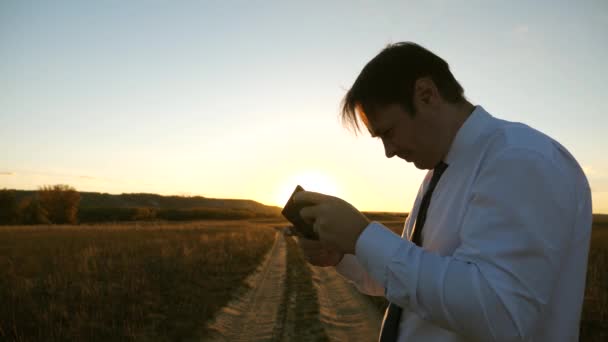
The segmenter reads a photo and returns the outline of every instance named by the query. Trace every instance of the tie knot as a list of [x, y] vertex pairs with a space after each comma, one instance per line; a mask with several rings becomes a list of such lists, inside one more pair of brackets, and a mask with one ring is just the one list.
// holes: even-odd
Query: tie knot
[[448, 166], [449, 165], [442, 161], [440, 161], [435, 167], [433, 171], [433, 180], [434, 178], [437, 182], [439, 178], [440, 176], [441, 178], [442, 173], [446, 170]]
[[435, 166], [434, 170], [437, 171], [441, 172], [445, 171], [445, 168], [446, 170], [448, 166], [449, 165], [444, 162], [445, 161], [441, 161]]

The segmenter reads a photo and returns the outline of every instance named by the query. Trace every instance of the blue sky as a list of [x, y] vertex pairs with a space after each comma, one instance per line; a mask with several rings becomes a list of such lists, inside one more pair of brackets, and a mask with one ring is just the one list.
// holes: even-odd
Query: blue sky
[[511, 1], [146, 1], [0, 1], [0, 187], [33, 189], [45, 184], [67, 183], [83, 191], [184, 194], [226, 198], [248, 198], [279, 206], [297, 182], [307, 188], [339, 195], [363, 210], [409, 211], [424, 172], [398, 158], [386, 159], [380, 142], [365, 135], [355, 136], [341, 126], [337, 116], [341, 99], [364, 65], [389, 42], [416, 41], [445, 59], [464, 88], [466, 97], [499, 118], [524, 122], [555, 138], [570, 150], [584, 168], [592, 186], [595, 212], [608, 213], [607, 105], [608, 53], [608, 1]]

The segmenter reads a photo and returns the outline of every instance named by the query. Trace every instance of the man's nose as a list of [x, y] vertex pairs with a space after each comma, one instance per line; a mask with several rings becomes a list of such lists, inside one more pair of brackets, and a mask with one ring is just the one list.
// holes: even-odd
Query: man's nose
[[382, 139], [385, 151], [385, 154], [387, 158], [392, 158], [395, 154], [395, 149], [393, 145], [387, 140], [389, 139]]

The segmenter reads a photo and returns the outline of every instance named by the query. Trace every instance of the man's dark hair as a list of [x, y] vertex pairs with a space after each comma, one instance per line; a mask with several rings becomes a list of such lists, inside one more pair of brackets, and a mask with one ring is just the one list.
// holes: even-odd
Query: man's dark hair
[[448, 63], [438, 56], [418, 44], [411, 42], [401, 42], [390, 44], [385, 48], [365, 66], [344, 98], [342, 104], [341, 116], [343, 123], [347, 124], [356, 129], [359, 128], [357, 113], [358, 105], [366, 115], [373, 116], [373, 110], [381, 106], [396, 104], [401, 105], [404, 110], [414, 115], [416, 111], [413, 104], [413, 93], [416, 80], [422, 77], [430, 77], [437, 87], [442, 98], [451, 103], [458, 103], [465, 100], [463, 89], [450, 71]]

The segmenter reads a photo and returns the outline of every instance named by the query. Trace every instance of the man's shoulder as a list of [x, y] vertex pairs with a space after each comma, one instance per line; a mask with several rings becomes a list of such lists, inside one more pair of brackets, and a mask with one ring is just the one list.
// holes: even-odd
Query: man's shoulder
[[488, 147], [487, 152], [492, 155], [498, 155], [506, 153], [536, 154], [552, 160], [555, 159], [557, 151], [562, 150], [566, 151], [566, 149], [554, 139], [544, 133], [521, 122], [514, 122], [498, 119], [497, 118], [495, 128], [488, 138]]
[[484, 158], [486, 167], [494, 163], [491, 162], [503, 159], [507, 159], [511, 161], [518, 160], [522, 163], [541, 163], [552, 169], [560, 174], [575, 178], [586, 178], [579, 163], [571, 153], [560, 143], [548, 135], [526, 124], [519, 122], [513, 122], [499, 119], [495, 119], [495, 123], [494, 128], [487, 138]]

